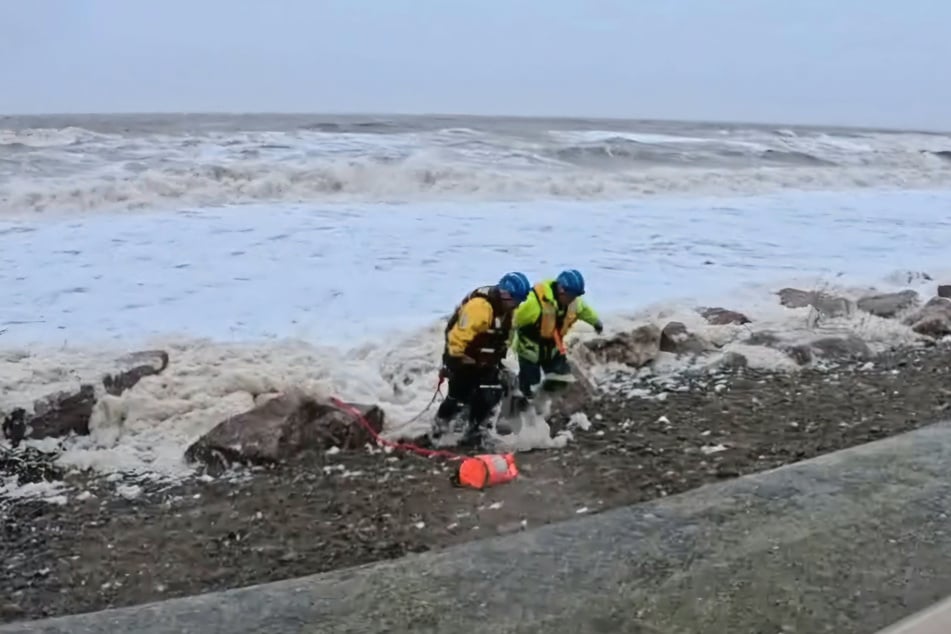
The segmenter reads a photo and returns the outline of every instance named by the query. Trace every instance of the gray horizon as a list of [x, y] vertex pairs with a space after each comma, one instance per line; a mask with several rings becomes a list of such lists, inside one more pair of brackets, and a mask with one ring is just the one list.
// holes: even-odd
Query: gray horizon
[[210, 119], [269, 118], [306, 118], [319, 121], [414, 120], [428, 121], [436, 119], [482, 121], [486, 122], [513, 121], [562, 123], [617, 123], [631, 128], [639, 125], [695, 126], [705, 127], [732, 126], [756, 129], [785, 129], [901, 133], [917, 133], [931, 135], [951, 134], [951, 124], [946, 128], [936, 128], [862, 125], [835, 123], [803, 123], [794, 121], [683, 119], [648, 118], [642, 117], [605, 117], [564, 114], [529, 115], [519, 114], [484, 114], [437, 112], [379, 112], [261, 111], [203, 111], [157, 110], [153, 111], [131, 111], [4, 113], [0, 113], [0, 121], [19, 120], [33, 121], [54, 119], [73, 120], [106, 119], [111, 120], [120, 119], [141, 120], [156, 117], [206, 118]]

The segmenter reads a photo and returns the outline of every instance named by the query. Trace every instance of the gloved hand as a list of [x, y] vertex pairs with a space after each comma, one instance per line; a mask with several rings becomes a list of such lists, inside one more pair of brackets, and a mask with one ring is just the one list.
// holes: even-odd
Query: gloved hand
[[459, 359], [444, 353], [442, 360], [442, 365], [439, 372], [440, 377], [447, 380], [450, 379], [459, 367]]
[[598, 335], [602, 334], [604, 329], [602, 321], [599, 318], [593, 326], [595, 331]]

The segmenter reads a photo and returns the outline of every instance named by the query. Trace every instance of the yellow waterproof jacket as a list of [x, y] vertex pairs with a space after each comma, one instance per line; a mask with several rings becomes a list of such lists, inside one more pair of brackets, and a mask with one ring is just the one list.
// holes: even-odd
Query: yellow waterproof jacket
[[468, 357], [481, 364], [499, 363], [504, 358], [510, 343], [512, 328], [512, 312], [503, 312], [501, 304], [501, 300], [495, 287], [479, 287], [467, 295], [451, 317], [446, 328], [446, 354], [451, 357], [458, 358]]
[[600, 318], [594, 309], [578, 297], [565, 308], [558, 306], [553, 287], [555, 280], [546, 280], [536, 285], [523, 303], [516, 309], [513, 321], [513, 326], [516, 332], [515, 347], [518, 356], [532, 362], [538, 362], [543, 350], [549, 355], [555, 351], [563, 348], [562, 341], [575, 323], [580, 320], [594, 326]]

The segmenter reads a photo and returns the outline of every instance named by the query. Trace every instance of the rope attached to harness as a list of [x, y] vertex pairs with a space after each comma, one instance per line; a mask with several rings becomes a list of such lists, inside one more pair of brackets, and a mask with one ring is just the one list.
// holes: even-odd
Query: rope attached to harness
[[[451, 476], [450, 481], [456, 486], [473, 488], [478, 490], [512, 481], [519, 475], [513, 454], [481, 454], [473, 457], [445, 450], [424, 448], [412, 443], [389, 441], [376, 432], [363, 414], [354, 406], [335, 397], [331, 397], [331, 402], [338, 408], [352, 416], [355, 421], [360, 424], [377, 444], [396, 450], [406, 451], [425, 458], [444, 458], [450, 461], [459, 461], [459, 465]], [[427, 411], [441, 394], [442, 377], [441, 376], [435, 394], [424, 410], [409, 422], [417, 420]]]

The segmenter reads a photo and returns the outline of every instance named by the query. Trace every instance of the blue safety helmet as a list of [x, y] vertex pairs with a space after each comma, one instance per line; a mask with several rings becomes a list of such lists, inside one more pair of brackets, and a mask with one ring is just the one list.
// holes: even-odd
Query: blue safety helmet
[[504, 275], [500, 280], [497, 285], [500, 290], [506, 292], [519, 303], [523, 302], [527, 297], [531, 289], [531, 284], [527, 277], [521, 272], [511, 272]]
[[575, 269], [569, 269], [563, 271], [557, 276], [556, 281], [559, 287], [569, 294], [575, 296], [580, 296], [585, 294], [585, 282], [581, 273]]

